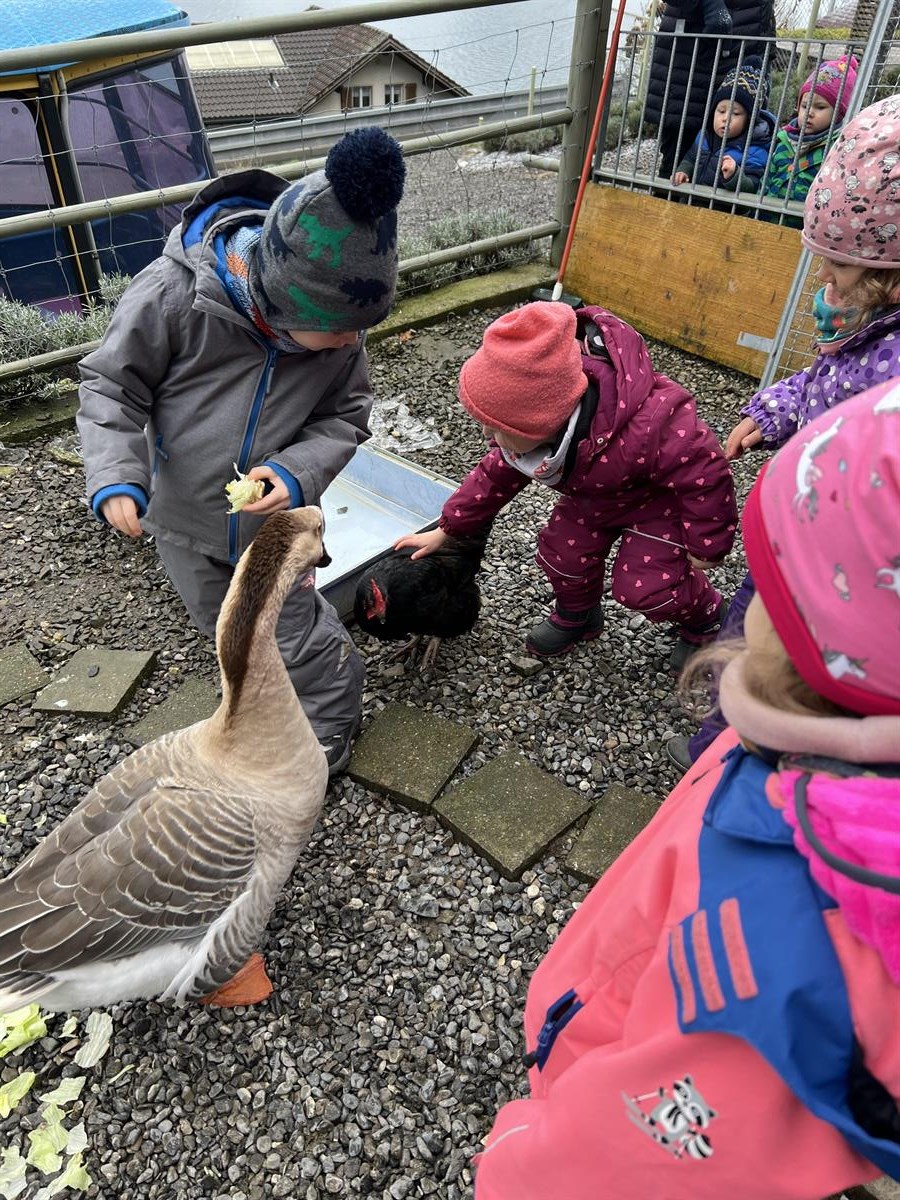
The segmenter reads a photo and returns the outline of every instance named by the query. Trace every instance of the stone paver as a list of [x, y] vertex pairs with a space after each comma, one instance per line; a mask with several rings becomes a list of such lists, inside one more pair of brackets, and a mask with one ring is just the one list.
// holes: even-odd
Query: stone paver
[[526, 761], [515, 751], [507, 751], [499, 756], [437, 800], [433, 808], [458, 836], [487, 858], [500, 873], [515, 880], [540, 858], [550, 843], [591, 807], [584, 796], [560, 783], [556, 778]]
[[0, 706], [38, 689], [45, 683], [47, 678], [36, 659], [31, 655], [24, 643], [18, 643], [0, 650]]
[[76, 652], [45, 688], [36, 697], [33, 707], [41, 711], [63, 711], [86, 715], [112, 716], [126, 703], [133, 693], [142, 677], [151, 667], [155, 659], [155, 651], [124, 651], [99, 648], [86, 648]]
[[140, 746], [166, 733], [181, 729], [211, 716], [219, 706], [220, 699], [212, 682], [204, 680], [188, 680], [164, 701], [154, 707], [139, 721], [125, 730], [124, 735], [133, 745]]
[[426, 711], [395, 703], [386, 706], [365, 731], [354, 748], [348, 769], [349, 776], [363, 785], [384, 792], [403, 803], [423, 811], [428, 810], [459, 764], [476, 743], [477, 736], [473, 730]]
[[570, 872], [579, 878], [591, 882], [597, 880], [657, 812], [660, 800], [617, 784], [612, 784], [598, 802], [580, 837], [572, 848], [565, 865]]

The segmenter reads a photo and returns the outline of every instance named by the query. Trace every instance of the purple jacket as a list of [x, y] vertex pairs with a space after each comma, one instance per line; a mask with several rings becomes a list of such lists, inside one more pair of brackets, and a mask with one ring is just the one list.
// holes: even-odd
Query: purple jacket
[[756, 393], [741, 413], [752, 418], [760, 429], [764, 444], [769, 447], [779, 446], [804, 425], [828, 409], [880, 382], [900, 375], [900, 307], [895, 307], [840, 343], [840, 349], [833, 353], [819, 353], [809, 367]]
[[[692, 395], [668, 377], [654, 371], [645, 342], [635, 330], [603, 308], [591, 307], [579, 311], [579, 317], [593, 320], [601, 330], [610, 359], [583, 355], [583, 369], [600, 394], [590, 432], [581, 440], [570, 474], [554, 489], [584, 511], [584, 520], [599, 528], [622, 528], [644, 519], [671, 516], [687, 552], [702, 560], [719, 561], [730, 551], [736, 531], [737, 511], [731, 472], [714, 433], [698, 416]], [[493, 447], [467, 476], [444, 506], [439, 526], [452, 536], [465, 537], [486, 525], [531, 479], [507, 463], [498, 447]], [[563, 537], [551, 547], [567, 562], [572, 554]], [[550, 546], [554, 535], [552, 523], [546, 536]]]

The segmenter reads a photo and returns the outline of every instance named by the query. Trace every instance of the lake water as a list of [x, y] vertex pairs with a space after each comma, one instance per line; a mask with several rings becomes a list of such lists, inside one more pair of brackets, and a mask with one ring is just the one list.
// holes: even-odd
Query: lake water
[[[391, 33], [418, 55], [474, 93], [526, 90], [529, 85], [532, 67], [537, 67], [536, 87], [564, 85], [568, 77], [576, 5], [575, 0], [519, 0], [515, 3], [491, 7], [439, 13], [377, 22], [377, 27]], [[192, 22], [282, 15], [300, 10], [297, 0], [179, 0], [179, 5], [190, 14]], [[640, 0], [626, 0], [625, 32], [642, 9]], [[330, 9], [341, 7], [344, 0], [316, 0], [319, 7]]]

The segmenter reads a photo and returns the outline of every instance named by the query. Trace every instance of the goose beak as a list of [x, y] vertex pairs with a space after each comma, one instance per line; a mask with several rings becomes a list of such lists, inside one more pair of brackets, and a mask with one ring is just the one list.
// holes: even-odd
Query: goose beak
[[331, 556], [328, 554], [323, 541], [322, 546], [322, 553], [321, 557], [316, 565], [322, 568], [328, 567], [332, 562]]

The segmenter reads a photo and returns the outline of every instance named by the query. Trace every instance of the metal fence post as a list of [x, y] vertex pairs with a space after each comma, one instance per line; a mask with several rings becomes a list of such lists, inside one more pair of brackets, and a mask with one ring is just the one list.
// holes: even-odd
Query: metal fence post
[[574, 115], [564, 134], [556, 201], [556, 217], [561, 228], [552, 241], [550, 253], [551, 265], [559, 266], [578, 189], [581, 170], [587, 151], [587, 144], [600, 91], [610, 25], [612, 0], [577, 0], [567, 102]]

